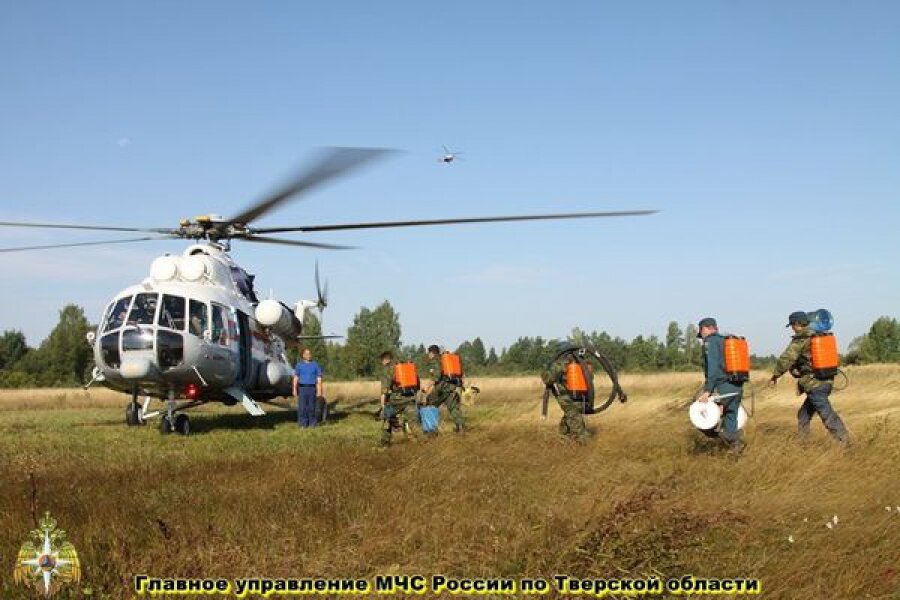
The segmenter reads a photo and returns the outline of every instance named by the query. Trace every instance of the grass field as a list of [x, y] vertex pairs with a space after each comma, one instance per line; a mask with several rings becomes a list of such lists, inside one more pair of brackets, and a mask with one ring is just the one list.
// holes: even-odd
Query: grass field
[[217, 407], [197, 411], [191, 419], [197, 433], [187, 438], [160, 435], [155, 426], [125, 428], [123, 396], [106, 391], [41, 390], [0, 392], [0, 598], [33, 597], [10, 581], [16, 552], [32, 525], [30, 473], [36, 481], [38, 511], [51, 510], [78, 550], [85, 570], [82, 584], [57, 596], [105, 598], [131, 598], [131, 577], [140, 573], [161, 577], [368, 577], [385, 573], [464, 576], [678, 577], [683, 576], [760, 578], [765, 598], [900, 598], [900, 365], [849, 369], [850, 388], [831, 397], [855, 438], [854, 448], [844, 452], [826, 436], [818, 418], [810, 442], [802, 446], [794, 436], [798, 400], [786, 379], [775, 392], [763, 392], [764, 373], [755, 374], [756, 412], [746, 431], [747, 451], [739, 458], [731, 457], [690, 427], [685, 408], [700, 381], [698, 374], [626, 375], [622, 381], [630, 400], [587, 419], [595, 438], [582, 448], [557, 436], [558, 410], [554, 404], [547, 422], [539, 418], [540, 383], [536, 377], [474, 380], [484, 391], [467, 413], [472, 429], [462, 437], [450, 432], [444, 411], [441, 436], [377, 448], [378, 424], [372, 419], [375, 383], [331, 384], [326, 393], [339, 404], [334, 421], [314, 430], [298, 430], [294, 412], [274, 407], [258, 421], [236, 409]]

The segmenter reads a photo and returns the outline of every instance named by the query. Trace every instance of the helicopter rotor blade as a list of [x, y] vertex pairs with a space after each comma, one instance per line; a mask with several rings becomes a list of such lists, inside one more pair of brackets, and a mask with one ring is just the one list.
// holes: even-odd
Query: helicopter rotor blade
[[523, 221], [551, 220], [631, 216], [641, 216], [655, 214], [658, 210], [632, 210], [630, 211], [618, 211], [550, 214], [464, 218], [402, 221], [379, 222], [290, 227], [275, 227], [254, 229], [254, 233], [312, 232], [363, 229], [463, 224]]
[[0, 226], [9, 227], [22, 227], [52, 229], [73, 229], [82, 230], [105, 231], [140, 232], [168, 234], [174, 234], [177, 230], [169, 228], [141, 228], [110, 226], [45, 223], [24, 222], [0, 222]]
[[327, 149], [323, 152], [318, 161], [301, 173], [275, 192], [252, 205], [230, 220], [231, 224], [239, 223], [245, 225], [258, 218], [294, 196], [312, 189], [317, 186], [359, 167], [377, 158], [382, 157], [392, 151], [384, 148], [358, 148], [338, 147]]
[[317, 307], [320, 313], [327, 307], [327, 294], [328, 285], [327, 280], [324, 289], [321, 285], [319, 270], [319, 264], [316, 260], [315, 267], [315, 283], [317, 295]]
[[332, 250], [343, 250], [356, 249], [356, 247], [321, 243], [309, 242], [297, 240], [292, 240], [254, 235], [253, 236], [234, 238], [240, 240], [248, 242], [255, 242], [272, 244], [289, 245]]
[[0, 252], [4, 253], [9, 252], [13, 252], [35, 250], [40, 250], [60, 248], [115, 244], [159, 240], [164, 240], [175, 239], [174, 237], [166, 236], [161, 236], [157, 237], [148, 237], [98, 241], [71, 243], [31, 246], [4, 248], [0, 248]]

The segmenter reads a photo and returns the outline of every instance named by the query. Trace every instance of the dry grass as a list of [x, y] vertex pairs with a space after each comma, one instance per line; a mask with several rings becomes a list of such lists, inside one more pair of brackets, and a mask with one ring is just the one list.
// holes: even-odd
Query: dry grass
[[[127, 598], [130, 578], [139, 572], [160, 576], [370, 576], [378, 573], [534, 576], [678, 576], [761, 577], [765, 598], [899, 598], [900, 512], [884, 507], [900, 505], [900, 425], [900, 366], [850, 369], [851, 387], [832, 398], [856, 439], [855, 449], [845, 453], [828, 439], [817, 421], [809, 445], [799, 446], [793, 435], [798, 402], [786, 380], [774, 394], [760, 391], [747, 433], [748, 451], [738, 459], [725, 455], [691, 429], [683, 409], [700, 380], [696, 374], [626, 375], [622, 381], [630, 401], [587, 419], [596, 436], [585, 448], [566, 443], [556, 434], [557, 408], [546, 423], [539, 418], [540, 383], [535, 377], [473, 380], [484, 391], [468, 413], [474, 430], [462, 437], [446, 432], [433, 441], [399, 442], [385, 451], [377, 449], [378, 425], [371, 417], [375, 383], [330, 384], [328, 394], [344, 409], [335, 422], [311, 432], [296, 429], [292, 413], [276, 409], [258, 422], [233, 409], [200, 411], [193, 419], [198, 433], [188, 439], [160, 436], [154, 428], [127, 429], [122, 422], [124, 397], [107, 392], [51, 391], [0, 392], [0, 599], [24, 596], [9, 580], [14, 554], [31, 523], [27, 474], [36, 474], [40, 508], [52, 511], [80, 551], [94, 597]], [[841, 522], [831, 530], [824, 525], [835, 514]], [[756, 374], [753, 387], [761, 390], [765, 374]]]

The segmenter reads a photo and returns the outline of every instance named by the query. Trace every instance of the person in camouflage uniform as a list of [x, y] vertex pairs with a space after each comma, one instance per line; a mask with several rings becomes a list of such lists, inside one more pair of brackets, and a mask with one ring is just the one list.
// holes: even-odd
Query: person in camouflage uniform
[[380, 399], [381, 409], [382, 428], [381, 445], [386, 446], [391, 444], [393, 424], [397, 423], [401, 426], [407, 437], [411, 437], [411, 433], [406, 412], [407, 407], [415, 401], [414, 397], [403, 396], [395, 386], [394, 377], [394, 367], [396, 363], [390, 351], [386, 351], [380, 355], [383, 369], [380, 379], [381, 389], [381, 395]]
[[812, 416], [817, 412], [829, 433], [843, 445], [847, 447], [850, 443], [850, 436], [842, 420], [832, 407], [829, 400], [834, 381], [833, 377], [827, 378], [817, 378], [812, 367], [811, 352], [811, 339], [814, 333], [809, 327], [809, 319], [807, 313], [802, 311], [796, 311], [790, 314], [788, 326], [792, 328], [794, 334], [791, 341], [786, 349], [776, 362], [769, 384], [773, 387], [782, 375], [788, 372], [797, 379], [798, 395], [806, 393], [806, 397], [797, 414], [799, 435], [803, 438], [808, 437]]
[[731, 382], [725, 373], [724, 338], [718, 331], [717, 323], [714, 318], [706, 317], [699, 322], [697, 336], [703, 340], [704, 383], [702, 392], [697, 397], [698, 402], [707, 402], [712, 394], [737, 394], [717, 402], [722, 408], [722, 428], [720, 432], [713, 432], [707, 435], [718, 437], [730, 447], [733, 452], [739, 453], [746, 447], [740, 436], [740, 432], [737, 425], [737, 419], [741, 404], [743, 390], [742, 383]]
[[430, 345], [427, 351], [427, 370], [432, 382], [430, 389], [426, 390], [427, 404], [432, 406], [439, 407], [444, 403], [455, 424], [455, 430], [458, 434], [464, 431], [464, 419], [461, 409], [459, 391], [462, 384], [461, 380], [456, 382], [448, 380], [442, 373], [440, 357], [440, 348], [436, 345]]
[[558, 402], [563, 414], [559, 424], [559, 431], [561, 435], [570, 437], [581, 443], [585, 442], [591, 437], [585, 425], [581, 404], [575, 401], [566, 386], [566, 369], [569, 364], [575, 362], [575, 357], [569, 354], [555, 361], [542, 371], [541, 378], [545, 385], [553, 386]]

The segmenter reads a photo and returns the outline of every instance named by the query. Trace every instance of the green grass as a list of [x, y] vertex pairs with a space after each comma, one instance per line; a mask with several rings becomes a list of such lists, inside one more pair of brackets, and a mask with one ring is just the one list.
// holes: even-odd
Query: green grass
[[[16, 551], [32, 526], [29, 475], [36, 477], [39, 511], [49, 510], [67, 530], [83, 561], [84, 579], [96, 598], [130, 598], [131, 578], [139, 572], [162, 577], [368, 577], [383, 573], [470, 576], [551, 576], [559, 572], [581, 577], [705, 576], [761, 578], [765, 598], [900, 598], [900, 512], [884, 507], [900, 505], [900, 391], [900, 366], [853, 369], [851, 388], [832, 397], [857, 441], [851, 452], [840, 451], [815, 421], [813, 439], [803, 447], [793, 437], [797, 400], [784, 383], [776, 394], [757, 396], [757, 413], [747, 430], [748, 450], [736, 460], [691, 430], [684, 407], [700, 378], [694, 374], [625, 376], [629, 402], [587, 419], [596, 437], [584, 448], [567, 443], [556, 434], [557, 408], [546, 423], [538, 417], [540, 386], [536, 378], [485, 379], [476, 406], [467, 410], [473, 430], [462, 437], [445, 430], [436, 440], [400, 441], [386, 451], [377, 447], [379, 432], [371, 404], [348, 408], [373, 395], [374, 384], [333, 384], [328, 392], [344, 409], [334, 422], [314, 430], [298, 430], [292, 412], [276, 408], [259, 421], [225, 407], [198, 411], [191, 417], [196, 433], [188, 438], [160, 435], [155, 426], [128, 429], [123, 425], [125, 396], [71, 391], [7, 392], [0, 395], [0, 598], [23, 598], [28, 594], [10, 582]], [[840, 523], [830, 530], [824, 524], [836, 514]], [[57, 597], [83, 597], [76, 588]]]

